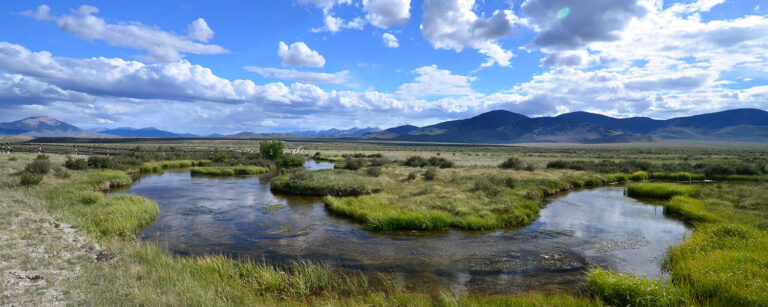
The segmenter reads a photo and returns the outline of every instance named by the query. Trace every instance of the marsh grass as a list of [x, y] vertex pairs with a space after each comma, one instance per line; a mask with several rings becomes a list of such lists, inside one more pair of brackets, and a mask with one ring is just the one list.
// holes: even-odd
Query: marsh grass
[[606, 303], [613, 306], [683, 306], [688, 304], [681, 290], [665, 283], [661, 280], [641, 278], [614, 272], [598, 268], [594, 268], [588, 273], [587, 282], [587, 288], [592, 296], [601, 298]]
[[627, 186], [626, 192], [629, 197], [646, 198], [668, 200], [675, 196], [683, 195], [688, 196], [694, 196], [698, 194], [700, 190], [697, 186], [669, 183], [635, 183]]
[[[535, 219], [545, 196], [576, 187], [596, 186], [629, 180], [626, 174], [590, 175], [578, 172], [549, 170], [541, 172], [518, 171], [501, 169], [477, 168], [442, 169], [433, 177], [416, 178], [407, 167], [390, 167], [383, 176], [390, 178], [383, 187], [380, 193], [355, 197], [342, 197], [328, 196], [323, 199], [327, 208], [337, 214], [350, 217], [365, 224], [372, 230], [435, 230], [450, 227], [472, 230], [478, 230], [527, 225]], [[357, 173], [351, 172], [339, 175], [349, 175]], [[402, 179], [407, 174], [407, 181]]]
[[209, 160], [169, 160], [171, 161], [166, 161], [148, 162], [144, 163], [138, 170], [142, 173], [157, 173], [167, 169], [182, 168], [186, 168], [198, 166], [204, 166], [209, 164], [212, 162]]
[[[693, 234], [680, 245], [670, 249], [663, 265], [670, 271], [671, 279], [668, 284], [601, 270], [592, 270], [588, 277], [588, 288], [592, 295], [602, 298], [607, 304], [622, 305], [672, 306], [683, 305], [724, 306], [768, 306], [768, 252], [768, 225], [764, 224], [768, 216], [768, 207], [759, 206], [741, 207], [740, 203], [761, 203], [767, 196], [768, 184], [710, 184], [699, 187], [697, 193], [685, 193], [693, 196], [677, 195], [662, 203], [666, 213], [672, 214], [694, 226]], [[636, 185], [644, 191], [661, 185], [656, 183], [645, 183]], [[641, 194], [665, 197], [670, 193], [654, 192]], [[663, 297], [676, 299], [671, 301], [662, 301]], [[672, 184], [665, 184], [664, 191]]]
[[299, 171], [286, 175], [279, 176], [274, 178], [271, 183], [271, 189], [275, 191], [301, 195], [311, 195], [318, 196], [331, 195], [340, 196], [361, 195], [373, 193], [380, 191], [384, 181], [382, 178], [369, 176], [363, 173], [359, 172], [341, 169], [329, 169], [331, 170], [309, 171]]
[[271, 170], [265, 167], [253, 166], [247, 166], [237, 165], [239, 166], [219, 167], [194, 167], [190, 169], [191, 175], [218, 176], [228, 176], [251, 175], [264, 174]]

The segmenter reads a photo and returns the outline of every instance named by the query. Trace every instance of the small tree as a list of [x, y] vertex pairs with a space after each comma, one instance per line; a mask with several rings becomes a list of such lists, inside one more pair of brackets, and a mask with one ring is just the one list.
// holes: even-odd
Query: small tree
[[282, 157], [283, 153], [283, 143], [279, 140], [271, 140], [265, 139], [260, 142], [259, 148], [262, 158], [272, 160], [278, 160]]

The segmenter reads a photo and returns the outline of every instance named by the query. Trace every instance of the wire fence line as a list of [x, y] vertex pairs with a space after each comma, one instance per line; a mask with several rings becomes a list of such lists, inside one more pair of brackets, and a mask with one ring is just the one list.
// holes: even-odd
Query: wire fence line
[[252, 153], [258, 150], [208, 149], [179, 148], [175, 149], [170, 148], [161, 150], [157, 149], [131, 148], [129, 147], [112, 147], [85, 145], [67, 145], [36, 143], [3, 143], [0, 148], [0, 152], [5, 153], [59, 154], [74, 155], [84, 155], [88, 156], [92, 155], [105, 156], [133, 155], [145, 153], [148, 154], [204, 154], [226, 153], [230, 154], [239, 153]]

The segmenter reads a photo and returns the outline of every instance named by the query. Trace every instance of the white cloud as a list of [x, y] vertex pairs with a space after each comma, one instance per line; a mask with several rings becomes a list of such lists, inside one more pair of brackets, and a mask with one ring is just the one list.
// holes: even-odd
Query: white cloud
[[310, 72], [288, 69], [270, 68], [251, 66], [246, 66], [245, 69], [249, 71], [255, 72], [265, 77], [286, 80], [310, 83], [327, 84], [346, 84], [349, 79], [349, 71], [343, 71], [335, 73], [326, 73]]
[[[114, 24], [109, 24], [102, 18], [94, 15], [100, 11], [96, 7], [84, 5], [68, 14], [56, 18], [48, 15], [50, 9], [43, 5], [28, 15], [39, 20], [55, 19], [60, 29], [83, 39], [92, 40], [102, 40], [111, 45], [147, 51], [148, 55], [139, 57], [145, 60], [159, 62], [175, 62], [181, 60], [183, 56], [179, 53], [206, 54], [204, 55], [228, 53], [223, 47], [216, 45], [199, 43], [174, 33], [161, 30], [156, 27], [148, 26], [137, 22]], [[196, 31], [189, 36], [199, 41], [206, 42], [212, 37], [213, 32], [201, 18], [189, 25], [189, 29]]]
[[405, 25], [410, 17], [410, 4], [411, 0], [362, 0], [363, 10], [367, 12], [366, 19], [373, 25], [380, 28], [387, 28], [396, 25]]
[[48, 84], [35, 79], [18, 74], [10, 74], [0, 73], [0, 98], [5, 106], [23, 104], [46, 104], [57, 101], [82, 102], [92, 102], [96, 98], [89, 95], [69, 90], [64, 90], [54, 85]]
[[389, 48], [397, 48], [399, 47], [399, 43], [397, 38], [393, 35], [389, 33], [384, 33], [382, 36], [382, 40], [385, 46]]
[[496, 40], [509, 36], [513, 33], [513, 27], [520, 22], [511, 10], [495, 11], [492, 16], [486, 19], [480, 17], [473, 11], [475, 0], [425, 0], [422, 7], [424, 14], [421, 29], [423, 35], [436, 49], [451, 49], [459, 52], [468, 47], [478, 50], [489, 58], [483, 66], [488, 66], [495, 63], [501, 66], [508, 66], [510, 58], [515, 55], [510, 51], [506, 51], [497, 44]]
[[277, 55], [281, 59], [284, 66], [298, 66], [321, 67], [325, 66], [325, 59], [316, 51], [312, 50], [303, 42], [297, 42], [293, 43], [289, 46], [281, 41], [279, 44]]
[[450, 71], [438, 69], [435, 65], [417, 68], [412, 72], [417, 75], [414, 83], [409, 83], [401, 85], [397, 91], [398, 96], [410, 99], [421, 97], [438, 96], [473, 96], [475, 94], [471, 88], [470, 83], [476, 79], [474, 77], [470, 77], [452, 74]]
[[50, 15], [50, 8], [48, 5], [42, 4], [35, 9], [21, 12], [20, 15], [30, 17], [40, 21], [48, 20], [52, 20], [56, 18]]
[[214, 37], [214, 31], [209, 27], [206, 21], [202, 18], [199, 18], [192, 23], [188, 25], [188, 29], [189, 37], [195, 40], [203, 42], [207, 42]]

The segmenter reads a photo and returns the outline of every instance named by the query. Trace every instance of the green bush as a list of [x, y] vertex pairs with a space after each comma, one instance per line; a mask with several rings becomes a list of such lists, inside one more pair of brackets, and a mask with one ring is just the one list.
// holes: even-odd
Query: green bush
[[88, 168], [88, 163], [85, 159], [81, 158], [74, 159], [71, 157], [67, 157], [67, 160], [64, 165], [67, 168], [73, 170], [83, 170]]
[[355, 159], [350, 157], [346, 157], [343, 167], [343, 168], [349, 170], [357, 170], [365, 166], [365, 161], [362, 159]]
[[521, 160], [519, 158], [515, 157], [511, 157], [499, 165], [500, 168], [505, 169], [512, 169], [519, 170], [523, 168], [523, 164]]
[[298, 156], [294, 155], [285, 155], [281, 158], [277, 160], [277, 165], [284, 167], [298, 167], [303, 165], [305, 161], [304, 159]]
[[369, 176], [374, 177], [379, 177], [381, 174], [382, 176], [382, 171], [381, 167], [370, 167], [366, 170], [366, 174]]
[[20, 184], [26, 186], [32, 185], [36, 185], [42, 182], [44, 176], [40, 174], [37, 174], [25, 171], [21, 174], [20, 179]]
[[54, 167], [54, 175], [55, 177], [63, 179], [68, 178], [71, 176], [70, 173], [66, 171], [66, 169], [60, 167], [56, 167], [55, 169]]
[[429, 167], [423, 174], [424, 179], [428, 181], [432, 181], [432, 180], [436, 179], [437, 175], [437, 169], [434, 167]]
[[432, 157], [428, 159], [424, 159], [423, 157], [419, 156], [410, 156], [404, 163], [405, 166], [414, 167], [430, 167], [449, 168], [454, 167], [454, 162], [453, 162], [441, 157]]
[[275, 161], [280, 159], [283, 154], [283, 143], [278, 140], [271, 140], [265, 139], [260, 142], [259, 149], [260, 153], [263, 158]]
[[410, 181], [415, 180], [417, 178], [418, 174], [415, 172], [409, 172], [408, 177], [407, 175], [407, 180]]
[[32, 174], [39, 175], [44, 175], [49, 173], [52, 167], [52, 165], [47, 155], [38, 155], [32, 162], [25, 167], [24, 171]]

